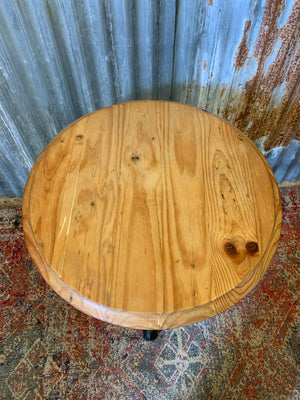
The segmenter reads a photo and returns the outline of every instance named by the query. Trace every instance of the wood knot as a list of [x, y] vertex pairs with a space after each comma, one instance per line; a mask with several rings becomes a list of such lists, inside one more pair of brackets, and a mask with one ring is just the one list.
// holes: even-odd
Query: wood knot
[[259, 249], [258, 246], [259, 245], [255, 242], [248, 242], [246, 245], [246, 249], [248, 253], [253, 254], [257, 253]]
[[224, 249], [228, 256], [233, 257], [237, 256], [238, 252], [236, 247], [233, 243], [229, 242], [228, 242], [224, 245]]
[[77, 135], [75, 138], [75, 144], [82, 144], [83, 142], [83, 135]]
[[136, 163], [140, 160], [139, 156], [135, 155], [131, 157], [131, 161], [134, 163]]

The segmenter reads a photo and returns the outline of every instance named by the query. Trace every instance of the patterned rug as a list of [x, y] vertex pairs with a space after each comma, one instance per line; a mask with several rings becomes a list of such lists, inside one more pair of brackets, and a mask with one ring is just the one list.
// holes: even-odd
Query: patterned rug
[[87, 316], [67, 304], [48, 287], [33, 265], [24, 242], [21, 221], [21, 207], [4, 201], [0, 209], [0, 285], [1, 289], [0, 354], [0, 399], [7, 400], [14, 399], [99, 399], [104, 400], [121, 399], [139, 400], [206, 399], [252, 399], [293, 400], [300, 399], [300, 351], [299, 347], [300, 327], [300, 186], [281, 188], [283, 211], [283, 227], [279, 248], [267, 273], [254, 290], [235, 306], [218, 316], [202, 322], [176, 329], [163, 331], [154, 342], [144, 342], [141, 332], [110, 325]]

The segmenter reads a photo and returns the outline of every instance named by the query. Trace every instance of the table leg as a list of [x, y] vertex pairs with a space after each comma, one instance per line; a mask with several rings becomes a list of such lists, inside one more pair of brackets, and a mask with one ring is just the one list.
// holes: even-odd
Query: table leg
[[152, 341], [156, 339], [158, 335], [159, 331], [157, 330], [143, 330], [143, 336], [144, 340], [148, 341]]

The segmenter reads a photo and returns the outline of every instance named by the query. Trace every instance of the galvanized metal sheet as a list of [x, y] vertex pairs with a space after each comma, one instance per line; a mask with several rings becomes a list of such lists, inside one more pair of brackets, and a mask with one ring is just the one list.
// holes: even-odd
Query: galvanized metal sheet
[[277, 146], [285, 146], [295, 139], [300, 140], [300, 48], [299, 44], [300, 34], [300, 1], [282, 0], [257, 1], [215, 0], [210, 2], [179, 2], [179, 8], [175, 52], [174, 75], [175, 87], [174, 98], [207, 109], [231, 122], [254, 140], [266, 135], [265, 151]]

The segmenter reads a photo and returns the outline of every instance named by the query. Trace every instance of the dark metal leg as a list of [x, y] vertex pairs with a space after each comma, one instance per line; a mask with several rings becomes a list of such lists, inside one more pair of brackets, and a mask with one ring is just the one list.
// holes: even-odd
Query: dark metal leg
[[143, 330], [143, 336], [144, 340], [148, 341], [152, 341], [156, 339], [158, 335], [159, 331], [157, 330]]

